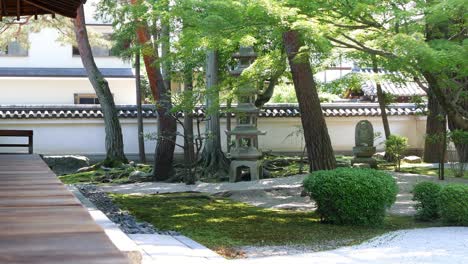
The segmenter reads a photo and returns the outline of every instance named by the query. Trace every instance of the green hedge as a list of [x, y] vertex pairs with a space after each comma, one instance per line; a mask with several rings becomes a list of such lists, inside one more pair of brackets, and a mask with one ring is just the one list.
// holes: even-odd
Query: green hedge
[[451, 184], [444, 186], [440, 192], [438, 199], [438, 204], [440, 212], [440, 215], [443, 221], [450, 224], [468, 226], [468, 185], [458, 184]]
[[311, 197], [317, 204], [317, 210], [323, 221], [338, 224], [369, 225], [378, 225], [382, 224], [384, 219], [386, 210], [395, 202], [398, 189], [396, 182], [390, 174], [384, 172], [371, 169], [343, 168], [339, 168], [334, 170], [314, 172], [304, 180], [304, 187]]
[[417, 219], [425, 221], [434, 220], [439, 217], [439, 209], [437, 200], [439, 196], [441, 189], [441, 185], [431, 182], [423, 182], [416, 184], [413, 190], [413, 200], [418, 202], [415, 207], [417, 211], [416, 216]]

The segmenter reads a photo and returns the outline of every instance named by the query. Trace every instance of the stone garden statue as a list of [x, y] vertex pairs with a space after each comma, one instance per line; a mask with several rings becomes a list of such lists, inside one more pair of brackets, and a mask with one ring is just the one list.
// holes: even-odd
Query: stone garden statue
[[377, 164], [376, 160], [371, 156], [376, 153], [376, 148], [374, 145], [374, 132], [372, 124], [367, 120], [360, 120], [356, 126], [355, 131], [355, 147], [353, 147], [353, 151], [354, 157], [351, 163], [352, 165], [357, 164], [368, 164], [369, 167], [373, 168], [377, 168]]

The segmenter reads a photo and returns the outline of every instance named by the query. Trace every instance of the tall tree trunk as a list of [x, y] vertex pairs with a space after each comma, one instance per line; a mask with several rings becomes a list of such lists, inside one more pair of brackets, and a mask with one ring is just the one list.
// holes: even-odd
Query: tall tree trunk
[[203, 150], [201, 156], [201, 162], [204, 169], [203, 172], [204, 176], [211, 177], [221, 177], [228, 174], [229, 161], [225, 156], [222, 150], [220, 131], [220, 123], [219, 108], [220, 108], [218, 84], [218, 53], [215, 51], [208, 51], [207, 56], [206, 81], [207, 85], [206, 98], [206, 109], [207, 113], [206, 134], [207, 134]]
[[443, 152], [444, 146], [443, 142], [438, 141], [433, 139], [441, 137], [446, 129], [445, 125], [443, 121], [443, 116], [441, 107], [432, 91], [435, 84], [429, 82], [428, 101], [428, 105], [427, 103], [428, 110], [426, 126], [426, 134], [424, 150], [423, 161], [429, 163], [438, 163]]
[[184, 126], [184, 162], [187, 169], [187, 173], [186, 177], [184, 181], [187, 184], [194, 184], [196, 181], [196, 177], [194, 169], [196, 161], [195, 152], [194, 140], [193, 113], [194, 104], [191, 97], [193, 89], [193, 73], [192, 69], [186, 69], [184, 76], [184, 93], [186, 93], [184, 96], [186, 100], [190, 100], [189, 107], [184, 110], [184, 118], [183, 122]]
[[[165, 86], [166, 81], [164, 80], [159, 62], [160, 57], [158, 51], [157, 45], [153, 45], [146, 22], [142, 21], [136, 21], [141, 24], [137, 28], [137, 34], [138, 42], [142, 45], [143, 57], [148, 77], [149, 84], [154, 98], [156, 102], [156, 108], [158, 115], [158, 135], [154, 162], [153, 179], [156, 181], [166, 181], [171, 179], [174, 175], [174, 171], [173, 164], [176, 139], [177, 127], [176, 119], [171, 115], [172, 103], [170, 87]], [[169, 43], [165, 43], [162, 47], [165, 53], [168, 51]], [[140, 1], [136, 0], [131, 0], [131, 4], [136, 5]], [[169, 41], [169, 36], [165, 39]], [[170, 33], [168, 29], [166, 34]], [[152, 51], [151, 53], [147, 51]]]
[[[184, 137], [186, 138], [185, 143], [184, 153], [184, 157], [186, 164], [193, 164], [195, 161], [194, 133], [193, 122], [193, 109], [194, 105], [191, 101], [189, 108], [184, 111]], [[186, 92], [190, 95], [193, 90], [193, 77], [192, 75], [193, 73], [191, 69], [185, 72], [184, 83], [184, 92]], [[188, 98], [186, 99], [190, 100], [193, 98]]]
[[[174, 175], [173, 163], [177, 132], [177, 123], [175, 117], [171, 114], [172, 107], [172, 103], [170, 81], [170, 71], [171, 66], [169, 57], [170, 49], [170, 31], [168, 21], [162, 21], [162, 42], [161, 46], [163, 65], [163, 71], [153, 60], [152, 64], [155, 68], [158, 92], [157, 97], [159, 100], [157, 101], [158, 123], [158, 139], [156, 149], [154, 168], [154, 179], [157, 181], [163, 181], [170, 180]], [[159, 58], [157, 48], [154, 51], [156, 59]]]
[[145, 147], [144, 142], [144, 129], [142, 111], [142, 100], [141, 87], [140, 58], [140, 51], [138, 50], [136, 55], [135, 56], [135, 60], [136, 88], [136, 97], [137, 111], [138, 133], [138, 138], [139, 154], [140, 162], [145, 163], [146, 163]]
[[[459, 163], [460, 162], [468, 163], [468, 143], [464, 142], [456, 142], [454, 144], [457, 151]], [[448, 124], [449, 128], [451, 131], [458, 130], [463, 130], [462, 128], [458, 126], [456, 122], [455, 123], [449, 115], [448, 120]], [[461, 103], [464, 109], [468, 109], [468, 99], [464, 99]]]
[[[378, 100], [380, 111], [381, 109], [381, 114], [383, 126], [384, 127], [385, 139], [389, 138], [391, 134], [388, 118], [386, 110], [386, 106], [385, 95], [382, 89], [382, 88], [381, 84], [379, 80], [376, 81], [377, 95]], [[379, 73], [377, 61], [375, 57], [375, 55], [372, 59], [373, 70], [376, 75]]]
[[85, 68], [89, 79], [95, 91], [100, 103], [104, 118], [105, 126], [105, 135], [106, 159], [104, 164], [108, 166], [116, 166], [122, 163], [127, 163], [128, 161], [124, 153], [124, 148], [122, 132], [115, 103], [107, 81], [104, 78], [95, 63], [88, 37], [86, 26], [84, 9], [82, 4], [77, 11], [77, 16], [75, 20], [74, 26], [78, 47], [84, 68]]
[[301, 119], [304, 132], [304, 136], [307, 149], [310, 171], [324, 170], [328, 170], [336, 168], [336, 162], [327, 127], [322, 111], [315, 81], [314, 81], [308, 55], [306, 56], [303, 54], [297, 57], [299, 50], [304, 44], [298, 31], [288, 31], [283, 34], [283, 40], [290, 66], [301, 115]]
[[[142, 45], [142, 54], [148, 79], [149, 84], [152, 94], [154, 100], [157, 101], [159, 100], [158, 82], [157, 78], [158, 74], [158, 68], [153, 65], [158, 59], [157, 53], [153, 52], [144, 52], [147, 51], [153, 51], [157, 49], [153, 44], [151, 40], [151, 36], [149, 33], [148, 28], [146, 22], [140, 21], [136, 22], [141, 24], [137, 28], [137, 39], [139, 44]], [[138, 4], [139, 0], [131, 0], [131, 4], [134, 5]]]

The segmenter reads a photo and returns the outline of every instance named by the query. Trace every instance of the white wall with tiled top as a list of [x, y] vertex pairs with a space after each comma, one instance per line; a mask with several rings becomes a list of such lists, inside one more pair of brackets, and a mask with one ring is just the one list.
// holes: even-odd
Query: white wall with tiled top
[[[25, 129], [34, 131], [34, 147], [36, 153], [45, 154], [68, 154], [101, 155], [105, 154], [105, 133], [102, 119], [9, 119], [0, 121], [0, 129]], [[268, 132], [265, 136], [259, 136], [259, 147], [265, 151], [282, 152], [301, 152], [303, 148], [302, 138], [288, 137], [290, 133], [295, 131], [301, 124], [300, 118], [259, 118], [259, 129]], [[380, 117], [327, 117], [326, 120], [333, 147], [336, 152], [350, 152], [354, 144], [355, 125], [361, 120], [366, 119], [373, 124], [375, 132], [384, 133]], [[392, 133], [408, 137], [410, 149], [422, 150], [424, 145], [425, 117], [415, 116], [390, 116], [389, 120]], [[121, 119], [126, 154], [138, 154], [138, 136], [136, 119]], [[153, 119], [145, 119], [145, 133], [157, 132], [157, 121]], [[146, 141], [146, 153], [154, 154], [156, 141]], [[226, 135], [222, 133], [222, 141], [224, 149], [226, 145]], [[0, 138], [0, 142], [12, 142], [12, 138]], [[383, 145], [379, 144], [383, 139], [375, 143], [378, 149], [383, 149]], [[225, 131], [225, 121], [223, 118], [221, 131]], [[182, 148], [176, 148], [176, 153], [183, 153]], [[178, 143], [183, 145], [183, 139], [179, 136]], [[204, 131], [203, 125], [200, 131]], [[179, 126], [179, 132], [183, 132]], [[6, 150], [0, 148], [0, 152]]]

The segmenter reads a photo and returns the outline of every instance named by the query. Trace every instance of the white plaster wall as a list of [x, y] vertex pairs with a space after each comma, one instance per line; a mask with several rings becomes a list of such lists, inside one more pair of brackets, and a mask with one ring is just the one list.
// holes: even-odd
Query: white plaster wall
[[[0, 90], [1, 88], [0, 104], [8, 105], [17, 104], [74, 104], [74, 93], [94, 93], [94, 90], [87, 78], [20, 78], [4, 77], [0, 79]], [[116, 104], [136, 104], [135, 80], [131, 78], [108, 78], [109, 85], [114, 97]]]
[[[34, 130], [34, 147], [36, 153], [45, 154], [85, 154], [92, 155], [105, 153], [104, 138], [105, 138], [103, 120], [95, 119], [88, 120], [68, 119], [46, 120], [0, 120], [0, 129], [17, 129]], [[261, 118], [259, 122], [259, 128], [268, 132], [267, 136], [262, 136], [259, 140], [260, 147], [264, 150], [271, 150], [275, 152], [300, 152], [303, 146], [300, 138], [293, 137], [285, 139], [289, 133], [295, 131], [300, 124], [300, 118]], [[362, 119], [353, 117], [341, 118], [334, 117], [326, 119], [329, 132], [332, 142], [335, 151], [350, 151], [354, 145], [354, 132], [355, 124]], [[423, 117], [406, 116], [402, 117], [389, 117], [392, 133], [408, 137], [411, 149], [423, 149], [424, 133], [425, 121]], [[125, 150], [127, 154], [138, 154], [137, 125], [135, 119], [121, 119], [124, 138]], [[157, 128], [157, 123], [155, 119], [145, 119], [145, 133], [155, 132]], [[366, 118], [373, 123], [376, 132], [383, 132], [380, 117]], [[156, 141], [146, 141], [145, 145], [147, 154], [154, 154]], [[0, 138], [0, 142], [19, 142], [20, 139]], [[225, 148], [226, 137], [222, 132], [222, 141]], [[182, 149], [176, 147], [176, 153], [181, 153]], [[183, 144], [182, 138], [178, 138], [178, 143]], [[6, 148], [0, 151], [11, 151]], [[226, 122], [222, 122], [223, 130]], [[380, 149], [384, 146], [380, 145]]]
[[[29, 47], [28, 56], [22, 57], [16, 57], [0, 56], [0, 67], [27, 67], [32, 68], [36, 67], [41, 68], [81, 68], [83, 67], [80, 56], [72, 56], [72, 45], [58, 42], [59, 34], [57, 30], [48, 28], [50, 29], [44, 29], [37, 33], [33, 33], [29, 35]], [[98, 67], [103, 68], [132, 68], [131, 63], [122, 61], [119, 57], [96, 57], [95, 60]], [[103, 33], [112, 32], [112, 28], [109, 26], [92, 26], [91, 29]]]

